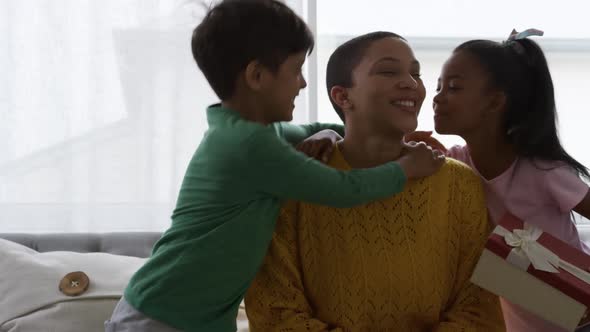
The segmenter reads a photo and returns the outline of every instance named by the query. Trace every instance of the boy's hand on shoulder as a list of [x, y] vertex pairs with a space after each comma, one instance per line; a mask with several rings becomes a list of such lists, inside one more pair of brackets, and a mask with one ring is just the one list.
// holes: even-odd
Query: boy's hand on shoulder
[[336, 132], [332, 130], [323, 130], [309, 137], [299, 144], [297, 145], [296, 149], [304, 153], [309, 156], [318, 160], [322, 162], [327, 163], [333, 151], [335, 144], [343, 138]]
[[405, 146], [401, 156], [397, 161], [405, 172], [407, 179], [414, 179], [428, 176], [433, 174], [441, 168], [445, 160], [445, 156], [440, 150], [434, 149], [422, 142], [409, 141]]

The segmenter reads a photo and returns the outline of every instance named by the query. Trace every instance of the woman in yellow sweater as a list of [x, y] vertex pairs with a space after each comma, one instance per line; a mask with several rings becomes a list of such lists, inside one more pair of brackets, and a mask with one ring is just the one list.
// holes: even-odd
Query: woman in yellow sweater
[[[490, 230], [480, 181], [467, 166], [449, 159], [437, 174], [421, 180], [409, 181], [403, 193], [386, 199], [355, 208], [341, 209], [290, 201], [283, 207], [266, 260], [246, 296], [246, 308], [252, 331], [504, 331], [504, 326], [498, 300], [495, 296], [470, 283], [469, 279]], [[425, 96], [425, 89], [420, 77], [420, 66], [405, 39], [390, 32], [375, 32], [352, 39], [339, 47], [330, 58], [327, 70], [327, 87], [333, 106], [344, 122], [346, 135], [334, 151], [328, 165], [340, 169], [365, 168], [375, 166], [397, 158], [404, 151], [403, 135], [416, 129], [417, 116]]]

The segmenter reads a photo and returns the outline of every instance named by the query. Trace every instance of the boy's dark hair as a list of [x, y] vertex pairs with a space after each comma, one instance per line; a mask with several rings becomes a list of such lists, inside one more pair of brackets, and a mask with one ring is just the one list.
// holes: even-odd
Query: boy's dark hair
[[562, 161], [568, 164], [577, 171], [579, 175], [590, 178], [588, 169], [568, 154], [560, 143], [556, 124], [557, 120], [553, 83], [546, 59], [542, 50], [536, 42], [526, 38], [500, 43], [488, 40], [474, 40], [466, 42], [457, 47], [454, 52], [464, 51], [474, 56], [488, 73], [491, 87], [503, 91], [507, 99], [507, 107], [504, 116], [504, 129], [509, 141], [515, 148], [518, 155], [533, 159]]
[[305, 22], [283, 3], [275, 0], [223, 0], [208, 11], [202, 22], [194, 29], [191, 44], [193, 57], [214, 91], [221, 100], [226, 100], [233, 96], [238, 75], [242, 72], [251, 61], [256, 60], [275, 73], [288, 56], [304, 51], [312, 52], [314, 44], [314, 38]]
[[329, 97], [333, 107], [343, 122], [345, 122], [345, 117], [342, 110], [332, 99], [330, 95], [331, 89], [335, 86], [352, 87], [354, 83], [352, 77], [353, 72], [360, 62], [366, 51], [372, 43], [378, 40], [386, 38], [397, 38], [406, 41], [406, 39], [399, 35], [391, 32], [378, 31], [359, 36], [352, 39], [339, 46], [331, 55], [328, 61], [326, 72], [326, 84]]

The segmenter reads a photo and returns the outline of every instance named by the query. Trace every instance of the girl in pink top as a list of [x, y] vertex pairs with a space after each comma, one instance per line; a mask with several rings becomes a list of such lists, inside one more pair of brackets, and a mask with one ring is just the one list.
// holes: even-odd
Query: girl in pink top
[[[435, 127], [437, 133], [459, 135], [467, 142], [466, 146], [455, 146], [447, 151], [447, 155], [465, 162], [482, 178], [487, 196], [487, 203], [492, 221], [497, 223], [504, 214], [508, 212], [581, 250], [590, 253], [590, 249], [581, 242], [570, 212], [575, 211], [586, 217], [590, 217], [590, 197], [588, 187], [580, 177], [590, 178], [588, 170], [565, 151], [560, 142], [557, 133], [553, 83], [544, 54], [538, 44], [527, 38], [528, 30], [520, 34], [513, 33], [507, 41], [500, 43], [488, 40], [471, 40], [457, 47], [444, 65], [438, 84], [437, 93], [433, 100]], [[511, 331], [561, 331], [561, 329], [502, 299], [502, 304], [507, 330]], [[419, 132], [409, 135], [408, 140], [424, 140], [432, 145], [441, 144], [429, 137], [428, 132]]]

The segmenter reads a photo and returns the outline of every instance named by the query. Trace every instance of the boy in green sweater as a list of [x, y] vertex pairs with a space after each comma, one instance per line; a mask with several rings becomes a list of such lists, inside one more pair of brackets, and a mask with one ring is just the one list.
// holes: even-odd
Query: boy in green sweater
[[236, 331], [236, 320], [239, 304], [262, 262], [271, 239], [281, 203], [287, 198], [339, 207], [350, 207], [386, 197], [401, 192], [407, 179], [431, 175], [442, 165], [444, 157], [422, 144], [409, 147], [407, 153], [399, 160], [371, 169], [340, 171], [326, 166], [294, 149], [292, 145], [324, 129], [334, 129], [342, 134], [342, 126], [320, 125], [295, 126], [280, 122], [291, 121], [295, 98], [306, 85], [301, 71], [306, 55], [313, 49], [314, 39], [305, 22], [281, 2], [273, 0], [226, 0], [213, 7], [193, 33], [192, 50], [195, 60], [222, 103], [207, 108], [209, 128], [188, 166], [179, 195], [171, 226], [156, 244], [148, 261], [131, 279], [110, 320], [105, 323], [106, 331]]

